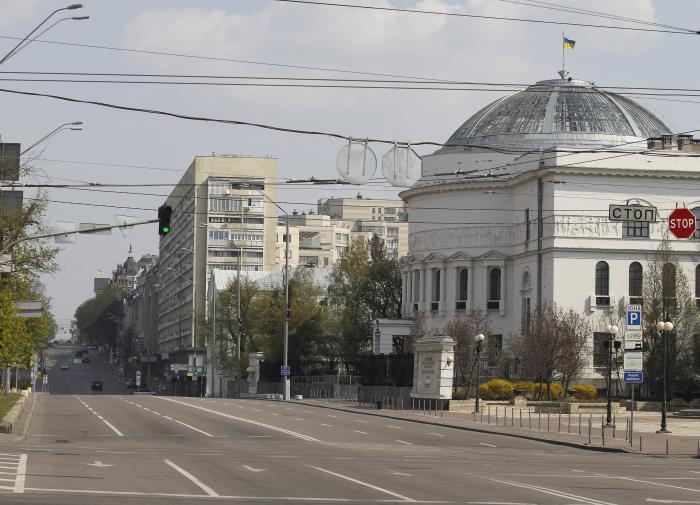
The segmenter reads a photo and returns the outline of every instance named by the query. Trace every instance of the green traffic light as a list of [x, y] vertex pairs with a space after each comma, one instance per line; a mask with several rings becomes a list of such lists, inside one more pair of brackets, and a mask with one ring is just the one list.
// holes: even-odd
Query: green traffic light
[[166, 226], [162, 227], [162, 231], [165, 235], [166, 234], [170, 232], [170, 227]]

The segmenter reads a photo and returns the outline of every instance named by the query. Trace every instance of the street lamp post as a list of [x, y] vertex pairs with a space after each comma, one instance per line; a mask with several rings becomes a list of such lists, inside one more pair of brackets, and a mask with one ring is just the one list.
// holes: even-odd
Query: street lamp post
[[613, 350], [616, 343], [615, 337], [620, 329], [615, 325], [607, 325], [606, 330], [609, 336], [608, 339], [608, 357], [607, 384], [607, 395], [606, 418], [606, 427], [612, 427], [612, 412], [611, 397], [612, 375], [612, 362]]
[[[657, 321], [656, 328], [658, 330], [662, 345], [662, 392], [661, 425], [657, 433], [671, 433], [667, 428], [667, 365], [668, 343], [669, 334], [673, 330], [674, 326], [672, 322]], [[666, 335], [664, 337], [664, 331]]]
[[478, 414], [480, 411], [480, 354], [482, 350], [482, 344], [486, 337], [482, 334], [477, 334], [474, 338], [476, 346], [475, 348], [476, 352], [476, 395], [475, 410]]
[[[288, 330], [290, 317], [289, 302], [289, 243], [290, 239], [289, 234], [289, 214], [278, 204], [274, 201], [264, 192], [253, 185], [246, 183], [241, 183], [240, 187], [250, 189], [258, 193], [285, 214], [285, 263], [283, 279], [285, 295], [284, 310], [284, 351], [283, 364], [285, 369], [288, 369]], [[290, 383], [288, 375], [283, 375], [283, 396], [284, 400], [290, 400]]]
[[62, 124], [35, 142], [29, 147], [23, 150], [19, 155], [23, 155], [25, 154], [38, 145], [60, 132], [66, 130], [81, 131], [83, 123], [82, 121], [75, 121]]
[[[0, 60], [0, 64], [4, 63], [31, 42], [57, 24], [63, 20], [60, 20], [52, 25], [30, 40], [30, 37], [55, 15], [59, 12], [67, 10], [73, 10], [83, 8], [82, 4], [71, 4], [65, 7], [57, 9], [52, 12], [39, 24], [15, 46]], [[86, 15], [74, 18], [64, 18], [67, 19], [81, 20], [89, 18]]]

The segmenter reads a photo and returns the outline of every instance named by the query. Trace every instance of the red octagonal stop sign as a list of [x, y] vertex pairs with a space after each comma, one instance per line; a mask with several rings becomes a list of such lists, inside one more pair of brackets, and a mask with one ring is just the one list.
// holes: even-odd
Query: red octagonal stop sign
[[669, 229], [674, 236], [681, 239], [685, 239], [692, 236], [696, 229], [696, 219], [694, 214], [686, 208], [677, 208], [669, 216], [668, 221]]

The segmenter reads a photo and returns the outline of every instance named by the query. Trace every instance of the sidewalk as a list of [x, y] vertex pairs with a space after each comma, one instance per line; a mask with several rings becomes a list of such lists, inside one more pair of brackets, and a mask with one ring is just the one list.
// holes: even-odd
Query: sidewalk
[[700, 420], [668, 418], [668, 427], [672, 434], [656, 434], [660, 421], [660, 413], [634, 413], [634, 431], [631, 445], [627, 435], [628, 415], [616, 415], [616, 428], [601, 428], [602, 417], [598, 415], [558, 415], [536, 414], [526, 409], [506, 407], [491, 407], [490, 417], [486, 407], [478, 414], [471, 412], [434, 411], [430, 413], [407, 410], [378, 410], [354, 403], [303, 399], [290, 401], [296, 403], [361, 414], [441, 426], [477, 432], [497, 434], [590, 450], [666, 455], [700, 456]]

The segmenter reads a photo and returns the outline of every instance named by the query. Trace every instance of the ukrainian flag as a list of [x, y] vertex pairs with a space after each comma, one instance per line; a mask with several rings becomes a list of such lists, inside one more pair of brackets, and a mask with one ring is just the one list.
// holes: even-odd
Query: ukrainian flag
[[564, 36], [563, 38], [563, 42], [564, 48], [567, 48], [574, 49], [576, 42], [577, 41], [569, 39]]

